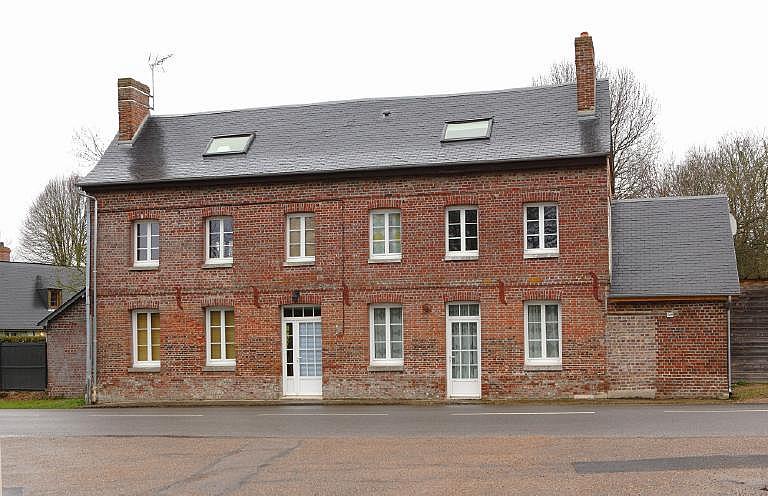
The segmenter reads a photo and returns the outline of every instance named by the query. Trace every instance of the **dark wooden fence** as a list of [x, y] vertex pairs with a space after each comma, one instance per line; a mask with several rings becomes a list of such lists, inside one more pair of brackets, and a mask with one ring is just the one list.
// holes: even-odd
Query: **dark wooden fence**
[[768, 382], [768, 281], [743, 281], [741, 287], [741, 295], [735, 299], [732, 311], [732, 373], [734, 381], [763, 382]]
[[47, 382], [46, 342], [40, 342], [18, 343], [14, 342], [0, 342], [0, 390], [45, 390]]

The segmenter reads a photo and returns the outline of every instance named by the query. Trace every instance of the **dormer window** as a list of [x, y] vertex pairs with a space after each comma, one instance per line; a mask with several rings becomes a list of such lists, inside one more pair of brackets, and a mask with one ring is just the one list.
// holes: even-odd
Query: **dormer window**
[[203, 156], [235, 154], [241, 154], [247, 152], [253, 138], [253, 134], [241, 134], [243, 135], [220, 136], [212, 138]]
[[62, 302], [62, 293], [61, 289], [51, 288], [48, 291], [48, 310], [54, 310], [60, 306]]
[[490, 138], [492, 126], [492, 118], [477, 120], [447, 122], [445, 125], [442, 141], [455, 141], [481, 139], [486, 139]]

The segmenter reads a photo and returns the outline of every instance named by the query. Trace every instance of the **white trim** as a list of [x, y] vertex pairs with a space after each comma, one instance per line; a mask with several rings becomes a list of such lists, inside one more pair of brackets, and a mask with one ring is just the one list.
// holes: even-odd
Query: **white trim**
[[[529, 365], [533, 366], [540, 365], [562, 365], [562, 345], [563, 341], [562, 322], [562, 306], [559, 301], [551, 300], [533, 300], [529, 301], [525, 301], [523, 306], [524, 312], [524, 339], [525, 365]], [[541, 309], [541, 334], [542, 354], [542, 358], [529, 358], [528, 311], [529, 306], [539, 306]], [[556, 305], [558, 309], [558, 358], [550, 358], [546, 357], [546, 305]]]
[[[538, 258], [557, 257], [559, 254], [560, 240], [559, 228], [561, 215], [559, 204], [555, 202], [536, 202], [534, 203], [527, 203], [523, 204], [523, 250], [524, 258]], [[556, 207], [556, 228], [557, 248], [544, 248], [544, 241], [545, 237], [544, 230], [544, 207]], [[539, 214], [538, 223], [538, 230], [539, 248], [531, 249], [527, 248], [527, 239], [528, 235], [527, 230], [528, 221], [527, 214], [528, 207], [538, 207]]]
[[[446, 395], [450, 398], [480, 398], [482, 393], [482, 360], [481, 317], [482, 313], [479, 301], [452, 301], [445, 304], [445, 327], [446, 349], [446, 382], [447, 386]], [[473, 322], [477, 324], [477, 377], [472, 379], [452, 379], [452, 335], [451, 324], [455, 322]], [[449, 316], [449, 307], [453, 305], [463, 305], [477, 305], [478, 309], [478, 315], [474, 316]], [[464, 392], [458, 387], [462, 382], [465, 385]]]
[[[320, 376], [302, 376], [300, 372], [301, 362], [299, 340], [299, 325], [303, 323], [319, 323], [322, 337], [322, 315], [317, 315], [297, 317], [285, 317], [285, 308], [308, 307], [322, 308], [316, 304], [296, 304], [279, 306], [281, 318], [281, 365], [282, 393], [284, 397], [322, 398], [322, 372]], [[287, 376], [287, 349], [286, 328], [288, 323], [293, 324], [293, 343], [291, 343], [291, 349], [293, 353], [293, 376]], [[321, 337], [320, 360], [320, 368], [324, 371], [323, 363], [322, 342]]]
[[[404, 316], [403, 305], [399, 304], [371, 304], [369, 307], [369, 354], [371, 366], [404, 366]], [[374, 321], [374, 313], [375, 309], [385, 309], [386, 354], [386, 358], [375, 358]], [[399, 358], [391, 358], [392, 351], [391, 347], [392, 343], [391, 334], [391, 309], [399, 308], [401, 312], [401, 336], [402, 356]]]
[[[232, 253], [234, 253], [234, 233], [235, 229], [234, 224], [234, 220], [232, 216], [214, 216], [205, 218], [205, 240], [204, 244], [205, 250], [205, 264], [209, 265], [218, 264], [233, 264], [233, 256], [229, 257], [224, 257], [224, 226], [223, 221], [229, 218], [232, 222]], [[220, 221], [219, 238], [220, 253], [222, 256], [214, 258], [210, 258], [210, 222], [216, 220]]]
[[[444, 217], [445, 229], [445, 260], [473, 260], [479, 258], [479, 232], [480, 228], [479, 217], [479, 208], [475, 205], [452, 205], [446, 207]], [[449, 251], [449, 214], [452, 210], [460, 212], [460, 219], [459, 223], [460, 229], [460, 238], [461, 250]], [[473, 210], [476, 212], [477, 242], [477, 249], [473, 250], [466, 250], [466, 243], [467, 239], [466, 232], [466, 210]]]
[[[375, 263], [374, 261], [384, 260], [391, 261], [401, 261], [403, 245], [402, 242], [403, 217], [400, 209], [374, 209], [369, 212], [369, 263]], [[385, 235], [384, 242], [384, 246], [385, 250], [383, 254], [374, 254], [373, 247], [373, 216], [383, 214], [385, 219], [384, 230]], [[390, 239], [389, 235], [390, 223], [390, 215], [396, 213], [400, 215], [400, 252], [390, 252]]]
[[[306, 218], [312, 218], [314, 222], [315, 214], [313, 213], [291, 213], [291, 214], [286, 215], [285, 241], [286, 257], [286, 263], [302, 263], [315, 262], [315, 255], [310, 256], [306, 255]], [[300, 219], [300, 228], [299, 226], [300, 239], [299, 244], [300, 252], [300, 256], [290, 256], [290, 221], [292, 218], [296, 218]], [[313, 231], [316, 233], [315, 225], [313, 221]], [[315, 254], [316, 252], [317, 246], [315, 237]]]
[[[159, 311], [155, 309], [138, 309], [132, 311], [132, 362], [134, 368], [155, 368], [160, 367], [160, 360], [152, 360], [152, 321], [155, 316], [159, 321]], [[147, 314], [147, 344], [148, 360], [142, 361], [138, 361], [138, 351], [137, 322], [139, 314]], [[157, 330], [160, 330], [159, 325]]]
[[[159, 266], [160, 238], [159, 221], [149, 219], [147, 220], [140, 220], [134, 221], [132, 230], [133, 264], [134, 267], [149, 267], [153, 268]], [[145, 248], [147, 256], [147, 260], [138, 260], [138, 235], [139, 225], [147, 225], [147, 247]], [[158, 224], [158, 243], [157, 247], [158, 253], [158, 260], [151, 260], [152, 252], [152, 224]]]
[[[234, 309], [231, 307], [209, 307], [205, 309], [206, 354], [206, 367], [212, 367], [221, 366], [226, 367], [236, 365], [236, 359], [226, 359], [226, 317], [225, 312], [232, 311], [234, 321]], [[219, 344], [222, 359], [214, 359], [211, 358], [211, 312], [220, 312], [221, 331]], [[235, 348], [235, 354], [237, 351], [236, 342], [232, 344]]]

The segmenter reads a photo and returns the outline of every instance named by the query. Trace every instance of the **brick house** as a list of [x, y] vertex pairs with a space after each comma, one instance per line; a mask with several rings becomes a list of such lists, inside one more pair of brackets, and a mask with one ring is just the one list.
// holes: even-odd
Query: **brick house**
[[[686, 288], [687, 294], [655, 294], [653, 284], [625, 294], [612, 290], [612, 277], [625, 253], [612, 250], [612, 239], [624, 226], [611, 220], [612, 210], [625, 211], [623, 202], [612, 202], [611, 151], [608, 80], [595, 80], [593, 41], [586, 33], [576, 39], [577, 84], [440, 96], [375, 99], [171, 116], [149, 115], [149, 88], [133, 79], [118, 79], [119, 133], [95, 169], [80, 182], [98, 211], [95, 272], [96, 400], [106, 402], [143, 400], [324, 398], [393, 399], [602, 397], [608, 395], [715, 396], [728, 392], [725, 306], [736, 273], [726, 209], [699, 221], [728, 249], [712, 260], [726, 282], [711, 293], [708, 284]], [[643, 360], [627, 359], [627, 339], [644, 354]], [[674, 334], [658, 312], [676, 311]], [[653, 200], [648, 203], [678, 209], [678, 203]], [[682, 363], [689, 353], [701, 359], [694, 364]], [[653, 228], [636, 235], [655, 235]]]

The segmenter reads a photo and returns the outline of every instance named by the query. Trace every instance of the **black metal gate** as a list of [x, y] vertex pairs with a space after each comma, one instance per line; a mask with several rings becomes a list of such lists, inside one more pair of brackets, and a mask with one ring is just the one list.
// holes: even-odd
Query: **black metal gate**
[[0, 342], [0, 390], [45, 390], [47, 385], [47, 373], [46, 342], [19, 343], [9, 342]]

